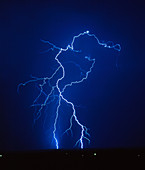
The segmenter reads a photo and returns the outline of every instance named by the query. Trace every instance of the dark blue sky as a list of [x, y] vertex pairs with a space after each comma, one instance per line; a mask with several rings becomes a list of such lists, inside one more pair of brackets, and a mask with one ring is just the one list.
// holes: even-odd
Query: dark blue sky
[[[145, 5], [140, 1], [135, 2], [129, 1], [100, 1], [33, 1], [25, 2], [19, 1], [11, 2], [5, 1], [0, 3], [0, 83], [0, 138], [0, 150], [46, 149], [50, 147], [49, 137], [47, 140], [49, 132], [42, 127], [43, 122], [43, 118], [38, 121], [36, 127], [32, 129], [33, 117], [33, 109], [29, 107], [32, 103], [36, 93], [33, 86], [22, 89], [19, 95], [17, 93], [17, 85], [21, 82], [29, 80], [31, 74], [37, 76], [47, 76], [50, 67], [53, 67], [53, 60], [49, 58], [49, 54], [40, 54], [47, 46], [40, 41], [40, 39], [45, 39], [59, 46], [65, 47], [71, 41], [73, 36], [78, 34], [87, 30], [94, 34], [101, 40], [110, 40], [121, 45], [122, 50], [119, 52], [103, 48], [94, 51], [91, 55], [96, 57], [96, 64], [88, 80], [83, 84], [68, 91], [68, 95], [71, 100], [86, 107], [80, 111], [79, 119], [90, 129], [91, 141], [90, 148], [131, 147], [145, 147], [145, 53], [144, 47], [145, 43], [145, 23], [144, 19], [145, 15]], [[118, 68], [115, 67], [116, 57], [118, 58]], [[61, 143], [68, 147], [65, 140]]]

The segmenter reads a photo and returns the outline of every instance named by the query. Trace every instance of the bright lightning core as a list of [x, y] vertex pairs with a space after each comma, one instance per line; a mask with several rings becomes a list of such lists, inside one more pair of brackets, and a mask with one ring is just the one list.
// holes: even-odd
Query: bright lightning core
[[[79, 34], [73, 37], [72, 42], [68, 44], [66, 48], [57, 47], [57, 46], [48, 41], [42, 40], [41, 41], [50, 45], [52, 47], [47, 50], [48, 51], [52, 50], [56, 50], [57, 53], [55, 57], [55, 61], [57, 62], [58, 66], [50, 77], [42, 77], [40, 78], [36, 77], [32, 77], [32, 79], [24, 83], [20, 83], [18, 86], [18, 92], [20, 87], [20, 86], [24, 86], [30, 83], [37, 82], [39, 87], [40, 91], [39, 95], [36, 97], [32, 105], [32, 106], [37, 108], [37, 111], [34, 116], [34, 122], [39, 119], [41, 115], [45, 108], [46, 107], [51, 104], [56, 103], [56, 99], [57, 99], [57, 103], [55, 115], [55, 119], [51, 121], [53, 121], [53, 130], [52, 132], [53, 136], [53, 140], [55, 144], [55, 148], [58, 149], [60, 148], [59, 143], [60, 136], [58, 136], [57, 131], [58, 130], [57, 126], [58, 122], [58, 118], [60, 115], [60, 108], [62, 104], [62, 102], [64, 102], [71, 107], [71, 109], [70, 124], [68, 128], [63, 132], [63, 135], [69, 131], [72, 132], [73, 123], [73, 119], [75, 121], [80, 129], [80, 133], [79, 137], [74, 146], [78, 147], [82, 149], [84, 148], [84, 143], [85, 139], [89, 144], [90, 142], [89, 135], [87, 127], [78, 119], [74, 103], [66, 98], [63, 95], [67, 87], [74, 86], [72, 85], [81, 83], [87, 79], [93, 68], [95, 64], [95, 58], [91, 58], [88, 56], [84, 56], [84, 59], [88, 61], [90, 64], [88, 71], [83, 70], [80, 65], [74, 62], [73, 64], [80, 69], [81, 73], [84, 75], [80, 77], [80, 80], [72, 81], [70, 83], [66, 83], [63, 87], [64, 88], [60, 88], [60, 84], [63, 79], [65, 78], [66, 74], [66, 70], [63, 64], [60, 60], [59, 57], [64, 57], [60, 54], [66, 53], [68, 51], [72, 51], [76, 53], [82, 53], [83, 51], [75, 49], [74, 48], [74, 44], [76, 39], [78, 39], [82, 36], [86, 35], [90, 37], [95, 39], [99, 45], [100, 45], [107, 48], [111, 48], [115, 50], [120, 51], [122, 47], [118, 44], [114, 44], [113, 42], [109, 41], [105, 43], [100, 42], [98, 38], [93, 34], [90, 34], [88, 30], [84, 32]], [[62, 73], [60, 77], [58, 78], [57, 79], [53, 86], [51, 82], [56, 76], [58, 72]], [[45, 92], [45, 87], [46, 85], [50, 87], [51, 89], [49, 93]], [[45, 100], [42, 103], [38, 102], [42, 95], [45, 96]]]

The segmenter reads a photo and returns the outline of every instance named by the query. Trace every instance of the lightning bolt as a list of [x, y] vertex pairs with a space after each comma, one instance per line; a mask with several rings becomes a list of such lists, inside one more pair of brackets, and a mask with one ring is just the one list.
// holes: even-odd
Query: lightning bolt
[[[81, 50], [75, 50], [74, 47], [75, 40], [82, 36], [86, 35], [90, 37], [95, 38], [98, 44], [106, 48], [111, 48], [115, 50], [120, 51], [121, 50], [121, 46], [119, 44], [115, 44], [111, 41], [105, 42], [107, 43], [101, 42], [100, 42], [98, 38], [93, 34], [90, 34], [89, 31], [84, 31], [86, 32], [81, 33], [76, 36], [74, 36], [71, 43], [65, 48], [61, 48], [48, 41], [42, 40], [41, 41], [50, 45], [52, 47], [47, 50], [47, 52], [51, 50], [58, 50], [58, 52], [55, 57], [55, 59], [59, 66], [57, 68], [51, 76], [49, 77], [40, 78], [31, 76], [33, 78], [32, 79], [24, 83], [20, 83], [18, 86], [18, 93], [21, 86], [25, 86], [30, 83], [37, 82], [43, 82], [39, 84], [39, 88], [40, 92], [38, 96], [35, 99], [32, 105], [31, 106], [35, 107], [39, 107], [38, 111], [34, 114], [34, 122], [40, 118], [42, 112], [46, 106], [47, 105], [53, 102], [54, 102], [56, 98], [58, 100], [58, 104], [56, 109], [56, 113], [53, 128], [53, 138], [55, 142], [56, 149], [60, 149], [59, 145], [58, 136], [56, 135], [58, 118], [59, 116], [59, 112], [62, 101], [71, 106], [72, 110], [72, 114], [70, 118], [70, 124], [69, 128], [65, 130], [63, 134], [67, 133], [68, 131], [72, 131], [73, 122], [73, 118], [79, 127], [80, 127], [81, 131], [79, 139], [76, 141], [75, 146], [79, 145], [79, 146], [82, 150], [84, 147], [84, 140], [88, 141], [90, 143], [89, 135], [87, 127], [81, 123], [78, 119], [76, 112], [75, 105], [70, 101], [63, 96], [64, 91], [65, 93], [66, 88], [75, 84], [77, 84], [81, 83], [87, 79], [89, 74], [91, 73], [93, 68], [95, 64], [95, 58], [91, 59], [88, 55], [83, 57], [91, 63], [91, 67], [90, 68], [87, 72], [81, 68], [79, 64], [74, 63], [80, 70], [85, 76], [78, 81], [72, 81], [71, 83], [65, 84], [63, 88], [61, 90], [59, 85], [62, 80], [64, 79], [65, 75], [65, 69], [62, 63], [58, 58], [61, 54], [69, 50], [70, 50], [77, 53], [81, 53]], [[50, 82], [60, 70], [62, 71], [62, 75], [61, 77], [57, 79], [56, 83], [52, 86]], [[44, 89], [44, 86], [48, 83], [51, 89], [49, 93], [47, 94]], [[43, 95], [46, 97], [43, 103], [41, 104], [37, 103], [38, 99]], [[55, 94], [56, 92], [57, 90], [57, 95]]]

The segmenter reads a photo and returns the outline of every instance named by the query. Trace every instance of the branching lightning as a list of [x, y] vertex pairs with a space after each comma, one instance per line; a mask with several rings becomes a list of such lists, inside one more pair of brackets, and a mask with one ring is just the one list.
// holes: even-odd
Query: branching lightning
[[[65, 130], [63, 134], [67, 133], [67, 132], [72, 130], [73, 122], [73, 118], [79, 127], [80, 127], [81, 131], [79, 139], [76, 142], [75, 146], [79, 146], [82, 150], [84, 147], [84, 140], [90, 142], [89, 135], [87, 127], [80, 122], [77, 116], [75, 106], [72, 102], [65, 98], [63, 94], [67, 88], [69, 86], [73, 86], [74, 84], [78, 84], [83, 82], [84, 80], [88, 79], [88, 75], [91, 73], [93, 68], [95, 64], [95, 58], [91, 59], [88, 55], [83, 57], [91, 63], [91, 67], [90, 68], [87, 72], [81, 68], [79, 64], [74, 63], [83, 73], [84, 75], [80, 80], [76, 81], [72, 81], [71, 83], [65, 84], [63, 88], [61, 89], [59, 85], [62, 80], [64, 79], [65, 75], [65, 69], [62, 63], [58, 58], [60, 54], [69, 50], [70, 50], [77, 53], [81, 53], [81, 50], [75, 50], [74, 47], [75, 40], [82, 36], [86, 35], [90, 37], [95, 38], [98, 44], [104, 47], [113, 49], [119, 51], [121, 50], [121, 46], [118, 44], [114, 44], [113, 42], [109, 41], [105, 43], [100, 42], [98, 38], [93, 34], [90, 34], [89, 31], [84, 31], [86, 32], [81, 33], [76, 36], [74, 36], [71, 43], [65, 48], [60, 48], [48, 41], [42, 40], [41, 41], [50, 45], [52, 47], [47, 50], [47, 51], [54, 50], [58, 51], [58, 52], [55, 57], [55, 61], [58, 63], [58, 67], [50, 77], [46, 77], [42, 78], [34, 77], [32, 75], [32, 79], [24, 83], [20, 83], [18, 86], [18, 92], [20, 87], [21, 86], [25, 86], [30, 83], [37, 82], [42, 82], [39, 86], [40, 92], [38, 96], [35, 99], [32, 105], [34, 107], [39, 107], [38, 111], [37, 112], [34, 116], [34, 121], [36, 121], [40, 117], [43, 110], [46, 106], [47, 105], [51, 103], [56, 99], [58, 100], [58, 104], [56, 109], [55, 118], [53, 126], [53, 138], [55, 142], [55, 145], [56, 149], [60, 149], [59, 142], [59, 136], [56, 135], [58, 119], [59, 115], [60, 108], [62, 101], [71, 106], [72, 110], [72, 114], [70, 118], [70, 124], [69, 128]], [[50, 82], [54, 77], [60, 70], [62, 71], [62, 75], [61, 77], [57, 79], [56, 83], [52, 86]], [[44, 89], [44, 86], [48, 83], [51, 89], [49, 93], [47, 94]], [[45, 99], [43, 103], [39, 104], [37, 103], [38, 99], [44, 94], [45, 98]], [[55, 91], [57, 91], [57, 95], [56, 96]]]

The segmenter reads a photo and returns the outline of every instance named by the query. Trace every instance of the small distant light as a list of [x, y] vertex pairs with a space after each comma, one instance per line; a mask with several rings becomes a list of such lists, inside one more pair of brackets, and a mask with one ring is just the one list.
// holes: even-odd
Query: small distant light
[[0, 158], [2, 158], [2, 155], [0, 153]]
[[89, 32], [90, 31], [86, 31], [87, 35]]
[[94, 153], [94, 157], [95, 156], [98, 154]]

